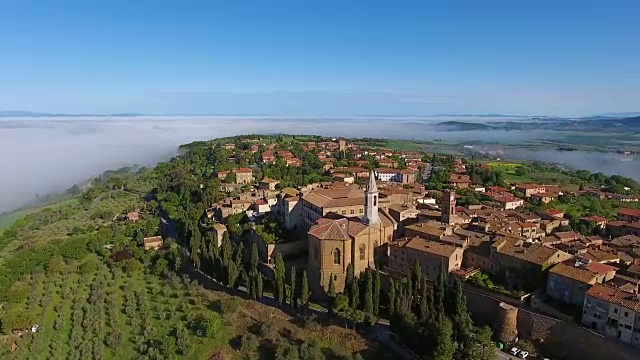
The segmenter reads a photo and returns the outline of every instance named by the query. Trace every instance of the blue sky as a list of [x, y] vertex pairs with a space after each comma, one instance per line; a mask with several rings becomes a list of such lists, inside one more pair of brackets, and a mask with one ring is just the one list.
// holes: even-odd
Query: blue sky
[[445, 113], [491, 113], [572, 115], [640, 111], [640, 0], [529, 0], [355, 1], [276, 1], [161, 1], [59, 1], [0, 0], [0, 110], [23, 110], [75, 113], [83, 112], [106, 113], [122, 112], [297, 115], [423, 115]]

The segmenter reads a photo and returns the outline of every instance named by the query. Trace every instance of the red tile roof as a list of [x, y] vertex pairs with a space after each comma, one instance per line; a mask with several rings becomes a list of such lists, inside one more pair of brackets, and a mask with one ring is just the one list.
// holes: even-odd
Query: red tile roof
[[252, 173], [252, 169], [248, 168], [238, 168], [233, 170], [234, 173]]
[[594, 284], [586, 293], [585, 295], [603, 300], [613, 304], [619, 305], [637, 312], [640, 311], [640, 299], [632, 293], [625, 292], [617, 288], [601, 284]]
[[640, 209], [626, 208], [620, 208], [618, 212], [619, 215], [632, 216], [640, 216]]

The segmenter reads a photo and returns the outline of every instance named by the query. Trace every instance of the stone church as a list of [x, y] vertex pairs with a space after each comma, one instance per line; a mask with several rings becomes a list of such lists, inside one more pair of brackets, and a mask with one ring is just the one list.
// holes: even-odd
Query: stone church
[[309, 285], [314, 292], [319, 295], [327, 292], [330, 280], [333, 276], [336, 291], [341, 292], [344, 286], [348, 264], [353, 264], [355, 274], [358, 275], [368, 267], [375, 268], [375, 260], [378, 256], [387, 255], [388, 249], [387, 244], [393, 240], [397, 223], [389, 214], [378, 206], [379, 195], [374, 175], [372, 171], [364, 194], [365, 198], [365, 204], [362, 217], [348, 216], [335, 213], [330, 213], [320, 218], [308, 230], [308, 267]]

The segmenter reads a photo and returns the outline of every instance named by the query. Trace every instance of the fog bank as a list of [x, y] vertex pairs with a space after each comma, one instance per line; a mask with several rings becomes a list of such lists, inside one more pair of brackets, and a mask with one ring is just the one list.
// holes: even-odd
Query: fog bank
[[[75, 183], [84, 181], [107, 170], [135, 164], [151, 166], [174, 155], [178, 145], [194, 141], [248, 133], [263, 133], [317, 134], [332, 136], [419, 139], [437, 139], [459, 141], [484, 141], [510, 143], [545, 137], [549, 133], [526, 131], [438, 131], [434, 124], [444, 118], [368, 118], [364, 117], [336, 118], [228, 117], [203, 116], [199, 117], [184, 116], [160, 117], [143, 116], [139, 117], [45, 118], [0, 118], [0, 212], [12, 209], [34, 200], [36, 193], [43, 194], [66, 189]], [[550, 154], [549, 158], [537, 160], [555, 161], [556, 154]], [[588, 160], [583, 164], [587, 165], [592, 162]], [[583, 153], [588, 158], [590, 153]]]

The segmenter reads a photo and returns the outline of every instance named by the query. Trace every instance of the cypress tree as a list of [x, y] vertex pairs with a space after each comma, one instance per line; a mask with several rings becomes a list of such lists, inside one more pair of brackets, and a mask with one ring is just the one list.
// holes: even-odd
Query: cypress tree
[[427, 286], [428, 286], [426, 278], [423, 278], [422, 281], [421, 285], [420, 304], [420, 318], [419, 318], [422, 323], [426, 323], [429, 318], [429, 311], [428, 290]]
[[244, 258], [244, 246], [241, 242], [237, 248], [236, 248], [234, 261], [238, 270], [242, 269], [243, 268]]
[[308, 281], [307, 274], [306, 270], [303, 270], [302, 275], [302, 280], [300, 292], [300, 305], [306, 310], [309, 300], [309, 294]]
[[412, 266], [411, 276], [411, 280], [413, 292], [412, 296], [417, 300], [420, 293], [419, 290], [421, 283], [422, 274], [421, 265], [417, 258], [416, 258]]
[[351, 303], [350, 293], [351, 295], [351, 289], [353, 285], [355, 282], [354, 269], [352, 264], [351, 263], [347, 266], [346, 277], [343, 292], [345, 295], [349, 296], [349, 299]]
[[373, 307], [374, 315], [379, 315], [380, 295], [381, 281], [380, 277], [380, 273], [378, 269], [376, 269], [374, 281], [373, 298]]
[[373, 287], [373, 283], [371, 271], [368, 268], [365, 272], [364, 301], [364, 309], [365, 313], [370, 314], [374, 314]]
[[435, 317], [437, 318], [445, 315], [444, 305], [445, 301], [445, 295], [447, 291], [446, 286], [446, 281], [444, 269], [441, 263], [434, 290], [434, 301]]
[[285, 280], [285, 267], [283, 259], [281, 253], [278, 252], [276, 256], [275, 267], [275, 277], [274, 282], [276, 299], [277, 303], [281, 306], [285, 300], [284, 298]]
[[262, 277], [260, 273], [257, 273], [257, 275], [255, 283], [255, 291], [257, 299], [256, 300], [260, 301], [263, 295], [263, 281]]
[[296, 291], [296, 270], [295, 266], [292, 266], [290, 270], [290, 285], [289, 302], [291, 307], [294, 308], [296, 307], [297, 292]]
[[453, 332], [454, 338], [459, 345], [460, 351], [460, 360], [470, 360], [474, 358], [473, 350], [474, 344], [473, 327], [473, 323], [467, 311], [466, 298], [464, 295], [460, 281], [456, 279], [453, 288], [453, 295], [452, 299], [454, 311], [452, 316], [453, 326]]
[[250, 262], [251, 270], [257, 270], [258, 265], [259, 261], [258, 251], [256, 243], [253, 243], [252, 245], [251, 254], [251, 258]]
[[431, 359], [436, 360], [452, 360], [455, 350], [455, 345], [452, 339], [452, 325], [450, 320], [444, 316], [441, 316], [434, 330], [434, 347]]
[[358, 281], [353, 281], [353, 282], [350, 289], [350, 305], [352, 309], [356, 310], [359, 304], [359, 297], [360, 293]]
[[330, 277], [330, 279], [328, 287], [328, 296], [332, 299], [334, 299], [336, 296], [336, 291], [334, 282], [333, 278], [333, 274], [331, 274]]
[[393, 279], [390, 279], [390, 284], [388, 294], [388, 312], [390, 316], [393, 316], [395, 312], [395, 305], [396, 299], [395, 284]]

